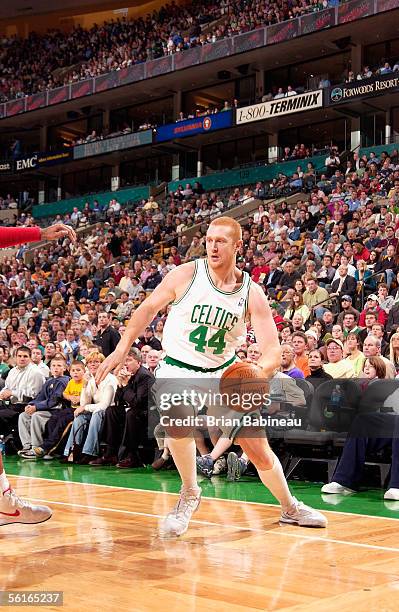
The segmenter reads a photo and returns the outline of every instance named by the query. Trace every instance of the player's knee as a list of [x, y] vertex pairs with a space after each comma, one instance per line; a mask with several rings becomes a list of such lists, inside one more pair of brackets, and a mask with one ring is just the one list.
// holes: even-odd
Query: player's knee
[[274, 462], [273, 454], [270, 451], [264, 450], [262, 452], [255, 456], [254, 460], [252, 461], [255, 465], [258, 470], [263, 471], [269, 470], [273, 468]]

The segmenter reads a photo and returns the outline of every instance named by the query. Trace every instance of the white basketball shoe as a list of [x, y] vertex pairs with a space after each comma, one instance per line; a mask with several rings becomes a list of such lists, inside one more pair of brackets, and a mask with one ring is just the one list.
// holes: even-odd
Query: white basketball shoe
[[33, 524], [37, 523], [41, 523], [48, 520], [52, 515], [52, 510], [46, 506], [36, 506], [23, 499], [19, 498], [13, 490], [9, 488], [0, 495], [0, 526], [17, 523]]

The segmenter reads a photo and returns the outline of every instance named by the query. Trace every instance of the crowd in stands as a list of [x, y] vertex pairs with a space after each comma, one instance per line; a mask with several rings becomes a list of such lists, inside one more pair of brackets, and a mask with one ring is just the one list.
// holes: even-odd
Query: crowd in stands
[[[107, 223], [101, 233], [94, 226], [73, 245], [66, 239], [39, 249], [25, 263], [26, 249], [22, 246], [14, 257], [4, 257], [0, 267], [0, 372], [2, 388], [0, 392], [0, 435], [8, 436], [23, 459], [54, 459], [88, 465], [117, 465], [123, 469], [143, 464], [142, 447], [147, 444], [148, 394], [154, 379], [153, 372], [162, 356], [162, 335], [169, 308], [162, 310], [135, 343], [118, 375], [109, 374], [97, 389], [93, 377], [103, 359], [113, 351], [133, 311], [174, 267], [205, 255], [204, 237], [209, 220], [242, 203], [254, 202], [253, 213], [243, 219], [243, 243], [237, 258], [238, 269], [246, 271], [265, 290], [282, 345], [281, 377], [284, 393], [291, 394], [286, 381], [306, 379], [313, 386], [333, 380], [357, 381], [361, 391], [371, 390], [378, 381], [399, 377], [399, 163], [397, 151], [353, 158], [343, 165], [334, 148], [328, 157], [336, 159], [321, 176], [314, 175], [314, 185], [295, 202], [268, 200], [264, 184], [259, 183], [253, 188], [236, 188], [226, 194], [206, 193], [199, 181], [180, 186], [162, 203], [151, 197], [129, 213], [115, 199], [103, 212], [88, 208], [94, 222], [98, 217]], [[226, 470], [226, 457], [211, 452], [206, 435], [198, 439], [198, 469], [207, 476]], [[153, 465], [155, 470], [172, 464], [163, 431], [157, 426], [154, 433], [159, 447]], [[252, 328], [248, 327], [246, 341], [236, 353], [240, 359], [256, 362], [260, 354]], [[357, 475], [346, 478], [341, 474], [348, 470], [344, 459], [330, 488], [357, 486]], [[245, 456], [236, 457], [234, 477], [239, 478], [249, 465]], [[66, 221], [78, 227], [82, 214], [77, 209]], [[293, 403], [302, 407], [305, 403], [302, 390]], [[31, 225], [34, 219], [26, 217], [19, 222]], [[345, 457], [355, 452], [348, 442]], [[193, 227], [190, 240], [185, 232]], [[390, 490], [398, 490], [392, 479]]]
[[386, 59], [382, 59], [379, 64], [375, 69], [371, 69], [368, 65], [363, 66], [361, 72], [356, 75], [354, 71], [350, 70], [345, 81], [347, 83], [355, 82], [356, 81], [369, 79], [373, 76], [381, 76], [394, 73], [399, 71], [399, 61], [393, 62], [387, 61]]
[[217, 4], [213, 0], [201, 0], [179, 7], [173, 2], [147, 16], [136, 19], [112, 20], [85, 30], [79, 26], [68, 33], [53, 29], [43, 36], [32, 31], [25, 40], [16, 36], [1, 38], [2, 50], [0, 54], [0, 90], [2, 102], [99, 75], [198, 46], [202, 46], [224, 38], [297, 17], [304, 14], [321, 10], [329, 6], [328, 0], [295, 0], [291, 2], [261, 0], [255, 5], [247, 0], [236, 2], [225, 0]]

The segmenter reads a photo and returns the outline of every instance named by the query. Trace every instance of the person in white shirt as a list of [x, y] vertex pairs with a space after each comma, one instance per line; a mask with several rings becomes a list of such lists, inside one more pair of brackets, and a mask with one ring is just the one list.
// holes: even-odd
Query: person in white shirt
[[[37, 366], [31, 362], [31, 351], [28, 347], [22, 346], [16, 350], [16, 366], [9, 371], [6, 380], [5, 385], [0, 392], [0, 432], [3, 434], [9, 433], [14, 425], [17, 423], [20, 412], [21, 404], [26, 405], [29, 400], [37, 396], [41, 390], [45, 382], [45, 377]], [[5, 401], [10, 401], [9, 405], [4, 404]]]
[[[72, 461], [81, 464], [87, 464], [96, 457], [100, 455], [100, 442], [99, 438], [103, 423], [106, 408], [113, 403], [118, 384], [117, 379], [113, 374], [108, 374], [97, 387], [94, 377], [100, 365], [105, 359], [104, 355], [97, 350], [93, 350], [86, 358], [86, 363], [88, 370], [84, 377], [84, 384], [79, 405], [74, 412], [75, 417], [64, 452], [65, 457], [64, 462]], [[83, 443], [87, 426], [88, 430], [86, 439]], [[69, 456], [73, 448], [73, 456]]]
[[42, 361], [43, 355], [41, 349], [37, 348], [32, 348], [31, 351], [31, 359], [32, 363], [36, 365], [39, 369], [46, 379], [50, 376], [50, 371], [48, 366]]
[[4, 387], [0, 393], [0, 400], [9, 400], [17, 402], [23, 402], [25, 397], [33, 398], [38, 395], [45, 381], [45, 377], [39, 368], [31, 360], [31, 350], [27, 347], [22, 346], [17, 349], [16, 354], [16, 366], [10, 370], [7, 376], [6, 382]]

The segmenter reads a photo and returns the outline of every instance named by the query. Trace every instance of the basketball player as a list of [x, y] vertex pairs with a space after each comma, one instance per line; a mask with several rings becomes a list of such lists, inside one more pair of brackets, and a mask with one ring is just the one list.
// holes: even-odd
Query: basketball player
[[[43, 522], [47, 520], [51, 517], [52, 513], [51, 509], [45, 506], [35, 506], [26, 501], [19, 498], [11, 488], [4, 470], [2, 455], [0, 453], [0, 526], [15, 523], [26, 523], [30, 524]], [[74, 242], [76, 239], [76, 235], [73, 229], [63, 224], [59, 223], [44, 229], [37, 227], [20, 227], [0, 228], [0, 248], [10, 247], [15, 245], [44, 240], [57, 240], [65, 236]]]
[[[281, 362], [281, 350], [276, 329], [267, 300], [260, 286], [252, 282], [248, 274], [239, 270], [235, 264], [237, 253], [242, 243], [240, 224], [228, 217], [221, 217], [210, 222], [206, 237], [207, 258], [183, 264], [172, 270], [134, 313], [116, 349], [101, 365], [97, 374], [98, 383], [112, 370], [120, 366], [133, 342], [154, 319], [159, 310], [172, 303], [171, 309], [165, 324], [162, 344], [167, 355], [156, 370], [156, 378], [173, 382], [183, 378], [193, 380], [198, 387], [202, 378], [205, 391], [211, 379], [220, 379], [223, 373], [235, 360], [235, 351], [245, 340], [247, 315], [254, 330], [261, 354], [258, 364], [263, 370], [264, 378], [271, 378]], [[321, 513], [303, 504], [291, 495], [279, 460], [270, 448], [267, 439], [249, 428], [242, 430], [232, 429], [223, 433], [238, 443], [255, 466], [263, 483], [279, 501], [282, 508], [281, 521], [311, 527], [326, 527], [327, 521]], [[162, 522], [159, 533], [164, 537], [178, 537], [187, 530], [191, 516], [200, 503], [201, 490], [197, 483], [196, 464], [196, 447], [194, 437], [180, 434], [176, 429], [169, 428], [168, 444], [182, 481], [182, 486], [178, 503]]]

